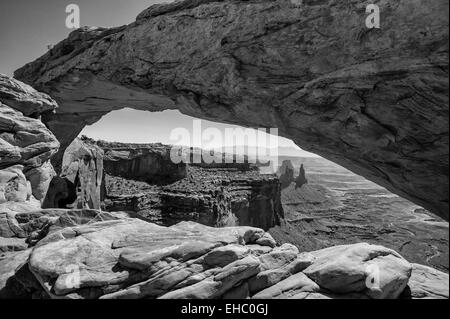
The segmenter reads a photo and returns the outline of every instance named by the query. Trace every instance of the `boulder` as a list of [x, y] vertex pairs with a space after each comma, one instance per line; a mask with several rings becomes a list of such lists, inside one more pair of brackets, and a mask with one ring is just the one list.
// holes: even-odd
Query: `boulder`
[[380, 246], [363, 243], [359, 244], [336, 246], [312, 252], [315, 259], [313, 264], [303, 271], [303, 272], [320, 286], [334, 293], [341, 294], [356, 292], [362, 292], [368, 296], [375, 299], [398, 298], [405, 288], [411, 275], [412, 267], [403, 257], [393, 250]]
[[320, 290], [319, 285], [306, 276], [302, 271], [289, 277], [258, 293], [251, 298], [256, 299], [263, 299], [284, 298], [288, 298], [302, 292], [316, 292]]
[[74, 210], [52, 209], [44, 209], [25, 203], [7, 203], [0, 205], [0, 238], [27, 238], [28, 244], [33, 244], [47, 235], [49, 231], [57, 227], [61, 228], [108, 220], [115, 220], [129, 217], [124, 213], [110, 213], [93, 210]]
[[56, 102], [47, 95], [36, 91], [29, 86], [16, 80], [0, 74], [0, 204], [7, 202], [24, 202], [32, 200], [42, 200], [46, 193], [52, 176], [52, 170], [49, 160], [58, 150], [60, 145], [56, 138], [39, 119], [32, 118], [28, 116], [38, 117], [43, 112], [54, 110], [57, 106]]
[[266, 237], [264, 230], [248, 227], [234, 227], [217, 229], [194, 223], [186, 222], [167, 228], [118, 215], [110, 216], [106, 213], [87, 211], [48, 210], [40, 212], [16, 215], [17, 222], [25, 229], [37, 229], [48, 222], [48, 235], [39, 241], [32, 252], [29, 263], [29, 267], [43, 289], [53, 298], [182, 298], [249, 297], [249, 291], [246, 282], [239, 290], [237, 285], [256, 274], [262, 269], [278, 266], [285, 255], [289, 260], [296, 257], [296, 248], [288, 245], [275, 250], [264, 258], [265, 253], [271, 252], [274, 243], [266, 240], [262, 242], [270, 245], [256, 249], [256, 241]]
[[[266, 235], [263, 230], [250, 227], [236, 227], [214, 228], [191, 222], [183, 222], [170, 227], [165, 227], [120, 215], [91, 212], [77, 213], [61, 210], [53, 212], [53, 216], [26, 214], [17, 218], [21, 225], [37, 225], [46, 218], [53, 219], [45, 237], [39, 240], [31, 252], [28, 267], [46, 294], [53, 298], [82, 298], [121, 299], [154, 298], [168, 299], [177, 298], [187, 299], [232, 298], [290, 298], [301, 299], [324, 298], [396, 298], [405, 288], [412, 267], [396, 253], [384, 247], [365, 244], [357, 244], [308, 253], [301, 253], [289, 243], [275, 248], [272, 242], [267, 246], [255, 243]], [[368, 275], [366, 266], [373, 268], [379, 266], [378, 286], [366, 284]]]
[[28, 170], [25, 174], [27, 179], [31, 184], [32, 192], [33, 196], [42, 203], [46, 197], [50, 184], [52, 180], [56, 175], [56, 173], [50, 161], [46, 161], [42, 166]]
[[38, 116], [42, 113], [48, 111], [52, 111], [56, 109], [57, 105], [56, 101], [46, 94], [37, 91], [30, 86], [24, 83], [0, 73], [0, 103], [6, 104], [12, 108], [21, 112], [26, 116]]
[[[261, 228], [266, 230], [280, 224], [284, 214], [281, 202], [280, 187], [278, 179], [273, 175], [260, 174], [257, 170], [243, 170], [232, 168], [209, 168], [205, 165], [202, 167], [189, 165], [187, 169], [188, 177], [180, 179], [168, 185], [159, 185], [168, 180], [164, 178], [155, 184], [149, 184], [132, 176], [126, 178], [114, 175], [105, 174], [105, 185], [106, 191], [105, 210], [112, 211], [132, 211], [141, 218], [147, 221], [165, 226], [169, 226], [184, 221], [192, 221], [214, 227], [235, 226], [249, 226]], [[159, 152], [159, 148], [169, 148], [169, 145], [146, 145], [146, 153]], [[120, 143], [127, 154], [135, 148], [144, 149], [144, 145], [124, 144]], [[66, 192], [67, 187], [60, 187], [60, 193]], [[109, 169], [109, 173], [125, 176], [115, 172]], [[106, 153], [110, 152], [109, 148], [104, 148]], [[104, 145], [104, 142], [97, 142], [98, 145]]]
[[305, 171], [304, 166], [302, 163], [299, 170], [299, 174], [295, 180], [295, 189], [300, 188], [304, 185], [308, 183], [308, 180], [307, 180]]
[[284, 189], [290, 186], [293, 181], [295, 180], [294, 177], [294, 168], [291, 161], [289, 160], [283, 160], [282, 164], [278, 170], [277, 174], [278, 174], [280, 180], [281, 188]]

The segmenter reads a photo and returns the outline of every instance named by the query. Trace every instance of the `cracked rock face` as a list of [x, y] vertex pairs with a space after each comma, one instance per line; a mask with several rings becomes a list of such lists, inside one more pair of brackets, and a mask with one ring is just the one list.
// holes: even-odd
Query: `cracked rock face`
[[50, 130], [37, 118], [42, 112], [53, 110], [57, 105], [55, 101], [45, 94], [38, 92], [26, 84], [0, 74], [0, 204], [11, 205], [18, 202], [28, 202], [39, 207], [47, 191], [51, 179], [54, 175], [54, 170], [49, 161], [52, 156], [57, 153], [60, 144]]
[[301, 147], [331, 160], [448, 219], [448, 0], [387, 0], [379, 3], [382, 16], [382, 28], [369, 30], [365, 26], [365, 3], [358, 0], [342, 1], [337, 0], [292, 2], [287, 0], [229, 1], [188, 0], [153, 6], [145, 11], [130, 25], [111, 29], [89, 28], [77, 30], [42, 57], [17, 71], [16, 77], [51, 95], [61, 104], [56, 113], [44, 116], [45, 121], [66, 148], [85, 125], [95, 122], [104, 114], [123, 107], [152, 111], [177, 109], [186, 114], [210, 120], [254, 127], [278, 127], [281, 135], [292, 139]]

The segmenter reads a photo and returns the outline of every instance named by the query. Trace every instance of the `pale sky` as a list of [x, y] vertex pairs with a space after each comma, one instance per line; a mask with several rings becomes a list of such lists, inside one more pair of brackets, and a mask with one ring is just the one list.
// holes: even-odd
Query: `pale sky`
[[[77, 4], [80, 9], [81, 26], [89, 26], [112, 27], [130, 23], [135, 20], [137, 15], [152, 4], [172, 1], [152, 0], [8, 0], [0, 0], [0, 73], [12, 76], [15, 70], [43, 55], [47, 50], [47, 45], [53, 45], [64, 39], [72, 30], [66, 28], [65, 23], [67, 15], [65, 11], [67, 4]], [[86, 128], [82, 133], [93, 138], [113, 141], [143, 143], [158, 142], [169, 144], [175, 143], [169, 137], [175, 128], [185, 128], [192, 133], [193, 118], [182, 114], [177, 111], [169, 111], [154, 113], [124, 109], [108, 114], [95, 124]], [[234, 126], [202, 121], [202, 127], [216, 127], [222, 131]], [[278, 143], [282, 147], [294, 147], [300, 150], [292, 141], [280, 137]], [[304, 156], [310, 156], [313, 154], [301, 151]]]
[[[147, 143], [160, 142], [166, 144], [179, 144], [188, 146], [212, 148], [218, 148], [224, 146], [231, 146], [226, 140], [225, 135], [227, 130], [239, 128], [239, 126], [212, 122], [203, 120], [199, 123], [198, 119], [182, 114], [178, 111], [174, 110], [169, 110], [162, 112], [150, 112], [128, 109], [121, 110], [112, 112], [104, 116], [101, 120], [94, 124], [85, 128], [80, 135], [86, 135], [92, 138], [113, 141], [129, 143]], [[298, 156], [310, 157], [316, 155], [302, 150], [290, 140], [279, 136], [277, 142], [272, 141], [267, 133], [264, 137], [260, 140], [256, 137], [255, 142], [250, 144], [248, 140], [242, 141], [237, 141], [234, 145], [249, 145], [256, 146], [259, 140], [265, 142], [265, 148], [282, 147], [296, 148]], [[211, 128], [217, 128], [221, 133], [221, 139], [214, 139], [205, 137], [197, 140], [194, 137], [194, 125], [200, 127], [202, 134]], [[180, 142], [175, 130], [182, 129], [189, 133], [187, 139], [191, 142]]]

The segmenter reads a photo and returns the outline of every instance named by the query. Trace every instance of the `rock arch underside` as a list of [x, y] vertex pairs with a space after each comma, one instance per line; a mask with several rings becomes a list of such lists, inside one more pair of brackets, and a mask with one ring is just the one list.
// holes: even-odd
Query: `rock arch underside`
[[42, 112], [42, 120], [61, 142], [60, 155], [53, 158], [56, 165], [64, 150], [86, 125], [93, 124], [108, 112], [126, 107], [151, 111], [177, 109], [186, 114], [199, 118], [251, 127], [277, 127], [281, 135], [291, 139], [302, 148], [320, 155], [357, 173], [422, 206], [448, 220], [448, 123], [449, 117], [448, 94], [448, 0], [386, 0], [378, 2], [381, 12], [381, 29], [366, 29], [365, 24], [365, 3], [358, 0], [307, 0], [296, 2], [277, 0], [230, 1], [188, 0], [167, 4], [155, 5], [143, 12], [131, 24], [115, 28], [84, 28], [75, 31], [43, 56], [15, 72], [16, 78], [53, 97], [59, 105], [55, 112]]

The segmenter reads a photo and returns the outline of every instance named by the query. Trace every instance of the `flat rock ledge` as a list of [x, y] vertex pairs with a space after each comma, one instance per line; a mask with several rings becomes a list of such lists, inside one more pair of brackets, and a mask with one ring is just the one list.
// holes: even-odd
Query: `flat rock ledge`
[[[45, 236], [27, 249], [6, 253], [0, 259], [0, 298], [8, 297], [8, 284], [15, 283], [15, 296], [21, 296], [21, 285], [33, 292], [35, 297], [83, 299], [212, 299], [251, 299], [288, 298], [296, 299], [339, 298], [448, 298], [448, 275], [426, 267], [412, 265], [393, 250], [380, 246], [363, 243], [333, 247], [313, 252], [299, 252], [295, 246], [288, 244], [279, 246], [269, 234], [260, 229], [251, 227], [236, 227], [214, 228], [191, 222], [182, 222], [168, 228], [129, 217], [122, 213], [105, 213], [94, 211], [76, 211], [56, 210], [51, 212], [30, 213], [19, 214], [16, 218], [29, 228], [35, 227], [34, 232], [45, 231]], [[45, 218], [50, 213], [53, 218]]]

